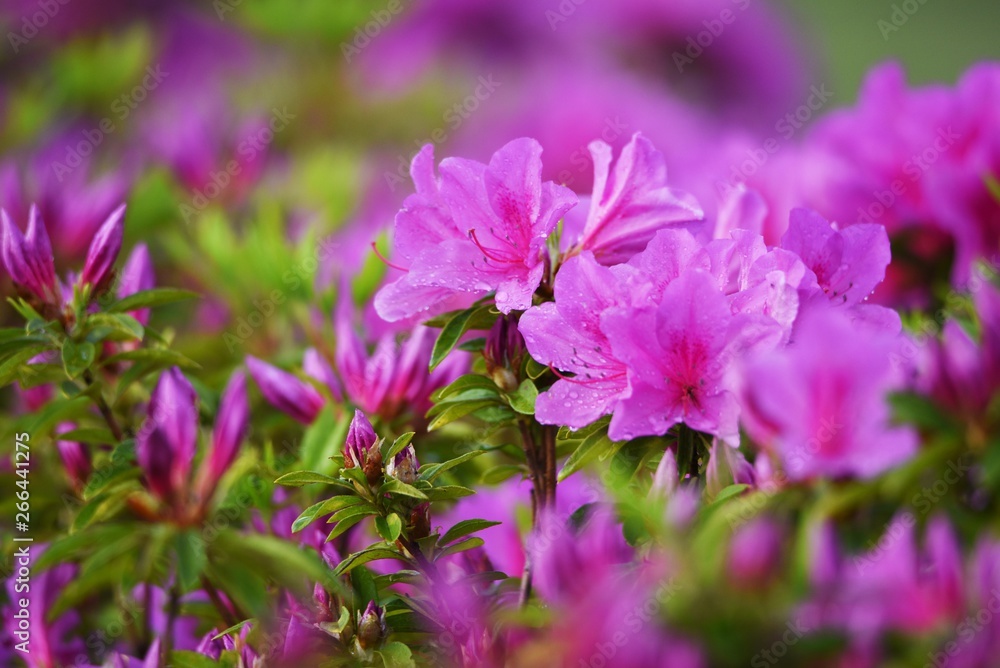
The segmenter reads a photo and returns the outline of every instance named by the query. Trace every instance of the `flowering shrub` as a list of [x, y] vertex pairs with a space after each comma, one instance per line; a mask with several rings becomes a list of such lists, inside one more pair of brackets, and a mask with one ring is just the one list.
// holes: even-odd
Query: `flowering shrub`
[[[110, 151], [130, 163], [93, 182], [90, 163], [60, 187], [32, 180], [35, 162], [11, 158], [1, 189], [5, 309], [0, 330], [4, 505], [7, 515], [2, 665], [61, 666], [544, 666], [995, 665], [1000, 652], [1000, 540], [993, 520], [1000, 492], [1000, 105], [1000, 64], [978, 64], [954, 87], [909, 88], [891, 66], [875, 70], [854, 107], [825, 114], [779, 159], [706, 198], [729, 169], [653, 140], [671, 136], [659, 113], [672, 107], [700, 153], [714, 151], [715, 135], [664, 91], [621, 98], [652, 126], [607, 137], [596, 131], [570, 161], [586, 160], [590, 174], [566, 177], [567, 154], [550, 128], [535, 138], [489, 134], [488, 160], [436, 156], [436, 138], [408, 159], [411, 193], [396, 199], [328, 155], [275, 142], [295, 114], [246, 118], [220, 100], [175, 117], [169, 112], [248, 72], [203, 64], [199, 48], [259, 57], [239, 34], [215, 33], [190, 15], [166, 9], [164, 83], [149, 92], [160, 110]], [[460, 26], [518, 23], [519, 2], [488, 16], [438, 0], [439, 17], [391, 5], [373, 18], [376, 36], [343, 50], [376, 82], [394, 78], [384, 64], [405, 40], [417, 40], [414, 60], [468, 54], [596, 75], [610, 65], [573, 65], [533, 51], [531, 29], [492, 50], [451, 43], [436, 56], [423, 34], [450, 35]], [[541, 15], [554, 28], [578, 19], [585, 34], [649, 23], [649, 41], [686, 12], [662, 15], [625, 2], [618, 12]], [[727, 51], [719, 64], [749, 77], [761, 69]], [[774, 17], [756, 13], [753, 30], [769, 35]], [[321, 239], [326, 216], [352, 219]], [[178, 143], [163, 145], [172, 122]]]

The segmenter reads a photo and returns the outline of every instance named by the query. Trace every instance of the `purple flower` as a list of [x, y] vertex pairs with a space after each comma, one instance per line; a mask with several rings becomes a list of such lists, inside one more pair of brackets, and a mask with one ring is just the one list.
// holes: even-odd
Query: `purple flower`
[[627, 261], [635, 254], [642, 251], [658, 230], [668, 227], [698, 229], [703, 223], [703, 212], [693, 197], [667, 187], [666, 161], [646, 138], [636, 133], [622, 151], [613, 171], [611, 169], [612, 147], [603, 141], [592, 142], [589, 147], [595, 170], [595, 182], [589, 210], [579, 240], [570, 253], [589, 249], [600, 263], [609, 265]]
[[13, 282], [22, 290], [34, 296], [43, 304], [58, 304], [61, 300], [61, 291], [55, 273], [53, 254], [45, 225], [38, 215], [37, 207], [31, 206], [27, 231], [24, 236], [18, 227], [13, 223], [5, 210], [0, 210], [2, 221], [2, 257], [3, 263]]
[[[457, 293], [478, 297], [495, 290], [497, 307], [504, 313], [529, 307], [533, 293], [543, 278], [547, 262], [546, 241], [559, 219], [577, 202], [570, 190], [541, 180], [541, 146], [531, 138], [512, 141], [495, 153], [488, 165], [455, 157], [442, 161], [440, 182], [436, 184], [429, 169], [414, 174], [419, 193], [408, 199], [396, 219], [396, 234], [411, 262], [407, 274], [382, 289], [376, 297], [376, 307], [383, 318], [393, 321], [419, 314], [423, 317], [437, 313], [441, 304]], [[418, 160], [428, 161], [430, 152], [416, 156], [413, 169], [416, 173]], [[428, 290], [439, 292], [437, 299], [429, 301]]]
[[221, 397], [212, 436], [211, 447], [201, 467], [199, 485], [200, 494], [203, 500], [208, 498], [223, 475], [233, 463], [247, 431], [249, 420], [249, 409], [246, 388], [246, 379], [243, 371], [236, 371], [232, 375]]
[[888, 238], [884, 226], [873, 224], [857, 224], [838, 230], [817, 213], [806, 209], [794, 209], [790, 216], [788, 230], [782, 238], [782, 248], [795, 252], [815, 275], [820, 289], [835, 304], [855, 305], [863, 302], [883, 279], [891, 257]]
[[739, 527], [735, 532], [729, 545], [727, 568], [730, 576], [738, 585], [751, 588], [762, 586], [781, 569], [783, 535], [781, 529], [776, 522], [768, 518], [758, 517]]
[[197, 396], [194, 389], [178, 368], [173, 367], [163, 372], [152, 393], [147, 411], [147, 418], [136, 437], [137, 458], [151, 490], [164, 501], [169, 503], [179, 499], [187, 487], [188, 477], [196, 449], [198, 421]]
[[590, 510], [584, 525], [577, 530], [570, 526], [558, 512], [547, 511], [529, 538], [527, 548], [531, 555], [534, 568], [534, 583], [542, 597], [549, 602], [565, 603], [582, 597], [594, 583], [608, 577], [634, 556], [624, 538], [621, 527], [608, 507], [597, 507]]
[[609, 430], [612, 440], [623, 440], [645, 435], [663, 435], [674, 425], [682, 422], [693, 429], [715, 435], [731, 444], [738, 444], [737, 420], [739, 409], [732, 374], [735, 361], [749, 350], [775, 343], [781, 331], [773, 320], [733, 314], [715, 279], [704, 271], [693, 269], [683, 273], [666, 287], [658, 305], [609, 309], [601, 317], [601, 329], [611, 342], [613, 353], [628, 367], [628, 387], [614, 411]]
[[[615, 270], [600, 265], [588, 250], [566, 261], [557, 274], [554, 287], [555, 300], [530, 309], [521, 316], [519, 327], [529, 352], [538, 361], [558, 369], [561, 377], [545, 392], [539, 395], [536, 404], [536, 418], [543, 423], [582, 428], [611, 411], [627, 388], [626, 365], [614, 354], [612, 343], [601, 327], [601, 314], [613, 307], [627, 304], [628, 292]], [[563, 372], [572, 373], [573, 377], [563, 376]]]
[[336, 344], [335, 353], [335, 366], [347, 398], [365, 412], [390, 421], [409, 410], [421, 418], [430, 406], [429, 398], [433, 391], [450, 383], [468, 368], [468, 355], [460, 352], [453, 353], [433, 371], [427, 371], [435, 337], [434, 331], [424, 326], [413, 327], [406, 338], [402, 338], [397, 326], [389, 326], [376, 315], [372, 320], [372, 329], [380, 332], [370, 355], [365, 343], [355, 330], [349, 301], [345, 299], [338, 305], [335, 317]]
[[[141, 243], [136, 245], [126, 261], [121, 271], [118, 284], [117, 297], [121, 299], [139, 292], [155, 288], [155, 276], [152, 264], [146, 244]], [[150, 308], [144, 308], [129, 312], [143, 325], [148, 324], [150, 312]]]
[[328, 388], [334, 400], [339, 402], [343, 399], [341, 386], [333, 370], [321, 352], [314, 348], [310, 347], [304, 352], [302, 369], [304, 374], [320, 383], [324, 386]]
[[371, 600], [363, 612], [358, 612], [355, 638], [361, 649], [368, 651], [378, 646], [388, 633], [385, 617], [385, 610]]
[[79, 277], [79, 284], [84, 285], [91, 284], [94, 294], [98, 294], [108, 287], [112, 278], [113, 267], [121, 248], [124, 232], [124, 217], [126, 205], [122, 204], [112, 212], [96, 233], [91, 243], [84, 266]]
[[752, 437], [764, 447], [779, 454], [788, 475], [797, 480], [819, 475], [871, 477], [909, 458], [916, 449], [917, 438], [912, 429], [892, 426], [886, 398], [889, 392], [901, 386], [901, 378], [891, 359], [899, 343], [895, 337], [855, 327], [843, 311], [828, 307], [809, 311], [800, 318], [793, 344], [784, 349], [761, 355], [748, 364], [744, 398], [745, 426]]
[[247, 356], [246, 361], [248, 370], [260, 389], [265, 399], [276, 408], [303, 424], [308, 425], [315, 421], [325, 402], [321, 394], [309, 384], [288, 373], [252, 356]]
[[[57, 439], [57, 448], [68, 475], [74, 486], [82, 489], [90, 475], [92, 470], [91, 454], [85, 444], [73, 441]], [[58, 426], [56, 433], [61, 434], [74, 429], [75, 425], [71, 423], [64, 423]]]

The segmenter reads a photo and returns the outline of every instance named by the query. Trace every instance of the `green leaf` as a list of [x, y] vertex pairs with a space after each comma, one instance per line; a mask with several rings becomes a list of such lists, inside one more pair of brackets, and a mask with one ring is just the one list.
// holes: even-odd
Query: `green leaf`
[[168, 666], [182, 666], [185, 668], [218, 668], [219, 664], [214, 660], [204, 655], [194, 651], [180, 650], [174, 650], [170, 652]]
[[427, 431], [432, 431], [442, 427], [480, 409], [496, 404], [494, 399], [476, 399], [478, 400], [464, 401], [451, 403], [431, 420], [427, 427]]
[[175, 351], [163, 348], [143, 348], [121, 352], [101, 361], [103, 366], [126, 361], [151, 363], [160, 368], [175, 366], [188, 370], [192, 370], [201, 368], [198, 363]]
[[199, 532], [188, 530], [177, 533], [174, 542], [177, 558], [177, 569], [181, 586], [186, 590], [192, 589], [198, 581], [206, 562], [205, 542]]
[[473, 307], [457, 313], [447, 321], [434, 344], [429, 367], [432, 372], [439, 365], [456, 346], [463, 335], [473, 326], [484, 322], [483, 315], [491, 313], [492, 305], [482, 305], [484, 306]]
[[133, 528], [123, 524], [104, 524], [92, 528], [87, 531], [65, 535], [53, 540], [33, 565], [33, 570], [38, 574], [58, 564], [77, 559], [100, 546], [114, 543], [127, 537], [133, 533]]
[[501, 524], [501, 522], [478, 519], [462, 520], [453, 526], [439, 539], [438, 544], [443, 546], [465, 536], [482, 530], [487, 528]]
[[62, 349], [62, 359], [64, 368], [68, 377], [74, 379], [78, 377], [92, 365], [96, 358], [97, 349], [95, 345], [89, 341], [77, 342], [70, 340], [64, 342]]
[[444, 462], [428, 464], [423, 466], [419, 469], [419, 476], [421, 480], [432, 482], [438, 478], [441, 474], [458, 466], [487, 452], [486, 450], [474, 450]]
[[106, 428], [81, 428], [64, 432], [59, 435], [59, 440], [74, 442], [97, 444], [109, 444], [114, 445], [118, 442], [114, 437], [110, 430]]
[[485, 485], [496, 485], [516, 475], [523, 475], [527, 473], [526, 467], [519, 464], [507, 464], [494, 466], [488, 469], [480, 478], [480, 482]]
[[470, 339], [458, 345], [458, 349], [468, 352], [476, 353], [480, 353], [484, 350], [486, 343], [486, 337], [478, 337], [476, 338]]
[[416, 665], [412, 657], [412, 653], [408, 646], [400, 642], [393, 641], [385, 644], [378, 652], [383, 661], [385, 668], [415, 668]]
[[386, 494], [384, 493], [396, 494], [413, 498], [420, 500], [427, 500], [428, 498], [426, 494], [412, 486], [402, 482], [394, 478], [388, 477], [380, 489], [378, 494]]
[[549, 367], [538, 362], [534, 359], [529, 357], [525, 367], [525, 371], [528, 377], [533, 380], [537, 380], [539, 378], [549, 369]]
[[199, 294], [191, 291], [172, 288], [155, 288], [138, 292], [128, 296], [108, 306], [105, 311], [109, 313], [119, 313], [141, 309], [155, 307], [179, 301], [198, 298]]
[[294, 487], [317, 483], [330, 484], [336, 484], [341, 482], [336, 478], [326, 475], [310, 471], [298, 471], [285, 474], [277, 478], [274, 482], [281, 485]]
[[362, 501], [361, 503], [345, 507], [333, 513], [327, 521], [329, 523], [336, 523], [356, 516], [364, 517], [377, 514], [378, 510], [366, 501]]
[[365, 519], [369, 515], [362, 514], [361, 514], [345, 519], [336, 523], [334, 527], [328, 535], [325, 542], [329, 542], [335, 539], [352, 527]]
[[363, 503], [363, 499], [353, 496], [344, 495], [333, 497], [317, 503], [305, 509], [293, 523], [291, 529], [293, 533], [298, 532], [317, 518], [324, 515], [336, 512], [345, 508]]
[[387, 449], [383, 443], [382, 461], [387, 462], [393, 457], [404, 449], [412, 440], [415, 434], [414, 432], [407, 432], [398, 437]]
[[599, 431], [586, 437], [568, 459], [556, 478], [560, 482], [592, 461], [596, 459], [608, 448], [612, 447], [612, 442], [605, 432]]
[[460, 486], [442, 486], [424, 490], [426, 498], [432, 501], [447, 501], [475, 494], [474, 490]]
[[480, 537], [470, 537], [455, 543], [454, 543], [446, 547], [441, 551], [441, 555], [445, 555], [454, 554], [481, 546], [486, 542]]
[[320, 583], [332, 591], [343, 592], [343, 586], [337, 579], [330, 576], [330, 572], [314, 550], [304, 549], [293, 543], [272, 536], [231, 531], [227, 531], [219, 534], [212, 545], [213, 551], [217, 550], [230, 560], [243, 564], [263, 578], [272, 579], [288, 589], [302, 593], [311, 592], [311, 585], [306, 583], [311, 580]]
[[535, 411], [535, 402], [539, 392], [531, 379], [525, 379], [520, 384], [516, 391], [507, 395], [507, 398], [510, 405], [516, 412], [526, 415], [533, 415]]
[[438, 402], [451, 396], [470, 389], [487, 389], [496, 392], [498, 388], [492, 379], [482, 375], [476, 374], [466, 374], [461, 376], [451, 383], [433, 393], [432, 398], [433, 402]]
[[356, 607], [360, 610], [364, 609], [370, 600], [379, 604], [378, 589], [373, 576], [369, 569], [363, 567], [353, 568], [350, 574], [351, 582], [353, 588], [356, 593]]
[[93, 343], [98, 343], [106, 338], [117, 341], [132, 340], [142, 340], [145, 333], [144, 327], [133, 317], [127, 314], [99, 313], [87, 317], [87, 327], [88, 331], [87, 340]]
[[354, 568], [365, 563], [372, 561], [384, 559], [400, 559], [404, 558], [402, 554], [396, 550], [388, 548], [383, 544], [378, 544], [350, 555], [341, 562], [334, 571], [334, 575], [338, 576], [343, 575], [349, 572]]
[[54, 349], [53, 345], [49, 343], [34, 343], [18, 350], [18, 351], [6, 358], [0, 365], [0, 388], [8, 385], [15, 379], [21, 371], [21, 366], [40, 353], [45, 351]]
[[731, 484], [719, 491], [713, 499], [711, 505], [721, 504], [728, 499], [738, 495], [750, 487], [748, 484]]
[[399, 537], [402, 529], [402, 524], [401, 520], [397, 514], [392, 513], [385, 517], [376, 517], [375, 522], [376, 530], [383, 539], [393, 544]]

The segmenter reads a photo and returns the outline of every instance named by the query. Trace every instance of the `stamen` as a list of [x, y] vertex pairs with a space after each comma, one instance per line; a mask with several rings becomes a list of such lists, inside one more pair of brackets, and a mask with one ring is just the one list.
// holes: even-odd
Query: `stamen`
[[505, 262], [505, 259], [489, 253], [479, 240], [474, 229], [470, 229], [468, 232], [469, 237], [480, 250], [486, 258], [492, 259], [497, 262]]
[[408, 269], [392, 263], [384, 256], [382, 254], [377, 247], [376, 242], [372, 240], [371, 245], [374, 252], [379, 259], [385, 264], [390, 267], [404, 272], [408, 272], [410, 270]]

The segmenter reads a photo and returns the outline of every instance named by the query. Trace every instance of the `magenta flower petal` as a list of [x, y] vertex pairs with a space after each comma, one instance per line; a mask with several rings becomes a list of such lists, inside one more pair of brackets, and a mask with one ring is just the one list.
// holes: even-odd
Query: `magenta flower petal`
[[246, 433], [249, 422], [249, 408], [246, 387], [246, 379], [243, 371], [236, 371], [232, 375], [221, 397], [212, 437], [211, 449], [206, 462], [201, 465], [205, 468], [205, 492], [206, 497], [235, 459]]
[[147, 418], [136, 438], [137, 458], [153, 492], [168, 501], [186, 487], [196, 448], [198, 419], [197, 396], [191, 384], [175, 366], [162, 373], [152, 393], [147, 411]]
[[122, 204], [112, 212], [96, 233], [91, 243], [84, 266], [81, 272], [79, 280], [81, 284], [90, 284], [97, 293], [107, 286], [111, 279], [113, 267], [121, 248], [124, 232], [124, 217], [126, 205]]
[[[118, 284], [117, 297], [121, 299], [139, 292], [155, 288], [155, 276], [148, 249], [144, 242], [136, 245], [123, 266]], [[143, 325], [148, 324], [150, 309], [144, 308], [129, 312]]]
[[247, 356], [246, 363], [249, 371], [264, 397], [270, 404], [299, 422], [308, 425], [315, 421], [325, 402], [321, 394], [314, 388], [293, 375], [252, 356]]
[[603, 141], [594, 141], [589, 148], [595, 165], [595, 181], [591, 206], [580, 242], [581, 248], [592, 251], [597, 259], [604, 264], [614, 264], [626, 261], [637, 253], [642, 251], [657, 231], [669, 227], [684, 227], [697, 230], [703, 223], [704, 214], [697, 202], [689, 195], [667, 188], [666, 160], [646, 138], [637, 133], [623, 149], [612, 172], [611, 168], [612, 147]]

